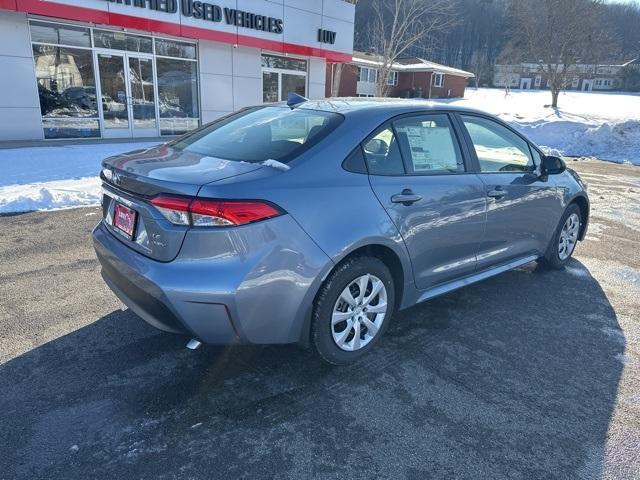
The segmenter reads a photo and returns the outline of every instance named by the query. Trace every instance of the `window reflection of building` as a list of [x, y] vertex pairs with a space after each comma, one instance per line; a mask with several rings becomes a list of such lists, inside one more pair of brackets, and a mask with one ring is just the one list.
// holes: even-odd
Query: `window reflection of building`
[[45, 138], [99, 136], [99, 129], [95, 85], [91, 50], [34, 44], [33, 50]]
[[307, 86], [307, 62], [306, 60], [267, 54], [263, 54], [261, 58], [262, 62], [263, 98], [263, 102], [274, 102], [287, 100], [288, 93], [296, 93], [305, 97]]
[[[32, 20], [30, 24], [34, 60], [45, 138], [95, 137], [101, 135], [100, 120], [104, 129], [132, 125], [136, 128], [154, 129], [163, 136], [181, 134], [198, 127], [200, 120], [197, 69], [197, 44], [124, 32], [98, 29]], [[98, 97], [102, 104], [102, 121], [99, 116]], [[100, 78], [100, 92], [96, 92], [96, 77]], [[93, 48], [100, 48], [95, 59]], [[114, 55], [108, 54], [107, 50], [114, 50]]]
[[160, 121], [161, 134], [180, 134], [197, 127], [199, 114], [198, 109], [197, 82], [196, 76], [197, 74], [196, 63], [182, 60], [165, 58], [157, 58], [156, 64], [157, 68]]

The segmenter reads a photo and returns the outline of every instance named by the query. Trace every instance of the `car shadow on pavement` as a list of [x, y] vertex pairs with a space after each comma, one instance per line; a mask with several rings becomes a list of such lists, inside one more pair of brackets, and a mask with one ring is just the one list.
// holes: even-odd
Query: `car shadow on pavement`
[[593, 478], [601, 471], [608, 428], [623, 367], [624, 338], [606, 294], [584, 265], [574, 259], [565, 271], [540, 271], [530, 265], [396, 314], [383, 342], [367, 357], [352, 367], [330, 367], [295, 346], [203, 347], [195, 352], [184, 349], [185, 339], [153, 330], [128, 311], [115, 311], [86, 326], [0, 365], [0, 478], [253, 478], [278, 476], [288, 478]]

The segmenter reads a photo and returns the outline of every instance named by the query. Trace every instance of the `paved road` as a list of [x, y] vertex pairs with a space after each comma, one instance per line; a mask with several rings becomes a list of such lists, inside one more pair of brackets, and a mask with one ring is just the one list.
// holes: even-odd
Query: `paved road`
[[590, 161], [573, 163], [590, 183], [594, 207], [592, 231], [567, 271], [541, 273], [533, 264], [400, 313], [376, 353], [350, 368], [330, 368], [296, 347], [252, 347], [184, 349], [184, 339], [157, 332], [126, 311], [102, 283], [88, 236], [98, 217], [96, 208], [0, 217], [0, 479], [340, 478], [490, 478], [640, 478], [640, 169]]

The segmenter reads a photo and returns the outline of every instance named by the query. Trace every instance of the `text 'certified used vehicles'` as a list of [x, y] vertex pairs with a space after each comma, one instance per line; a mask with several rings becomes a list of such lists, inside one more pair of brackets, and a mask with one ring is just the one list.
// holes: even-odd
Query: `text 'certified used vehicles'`
[[535, 260], [558, 269], [570, 259], [578, 240], [585, 238], [590, 206], [582, 180], [558, 158], [543, 155], [537, 147], [504, 123], [485, 113], [413, 100], [340, 99], [309, 101], [298, 97], [297, 103], [260, 106], [239, 111], [167, 144], [109, 158], [103, 162], [103, 219], [92, 233], [104, 280], [121, 300], [148, 323], [162, 330], [189, 335], [192, 344], [299, 343], [314, 348], [327, 362], [346, 365], [362, 356], [380, 340], [395, 311]]

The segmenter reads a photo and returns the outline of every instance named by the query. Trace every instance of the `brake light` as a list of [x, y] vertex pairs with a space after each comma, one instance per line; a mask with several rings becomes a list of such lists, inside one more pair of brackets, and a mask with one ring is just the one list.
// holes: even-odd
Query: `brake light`
[[267, 202], [248, 200], [219, 200], [163, 195], [159, 195], [150, 200], [151, 204], [155, 206], [165, 218], [173, 224], [200, 227], [208, 227], [242, 225], [278, 216], [284, 213], [281, 209]]

